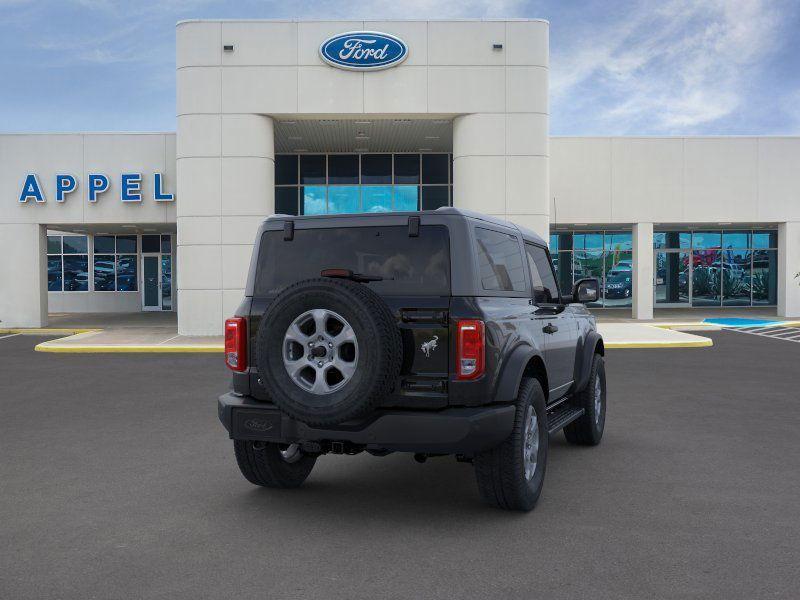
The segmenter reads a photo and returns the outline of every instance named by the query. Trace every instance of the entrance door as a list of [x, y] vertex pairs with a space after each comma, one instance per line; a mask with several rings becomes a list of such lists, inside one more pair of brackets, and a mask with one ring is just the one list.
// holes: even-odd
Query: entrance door
[[142, 299], [142, 307], [143, 311], [157, 311], [162, 310], [161, 277], [161, 265], [160, 254], [155, 254], [151, 255], [142, 255], [142, 270], [143, 276]]

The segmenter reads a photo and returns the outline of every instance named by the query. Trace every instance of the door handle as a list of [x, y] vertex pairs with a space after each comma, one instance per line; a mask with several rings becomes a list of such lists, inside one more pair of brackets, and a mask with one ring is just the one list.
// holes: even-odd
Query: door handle
[[548, 323], [547, 325], [542, 328], [542, 331], [547, 334], [552, 334], [558, 331], [558, 327], [557, 326], [552, 324], [553, 323]]

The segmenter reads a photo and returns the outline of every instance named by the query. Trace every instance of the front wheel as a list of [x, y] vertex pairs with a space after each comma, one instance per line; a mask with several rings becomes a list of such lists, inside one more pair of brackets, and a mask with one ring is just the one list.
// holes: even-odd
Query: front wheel
[[300, 486], [306, 479], [310, 473], [316, 461], [316, 456], [304, 455], [296, 444], [287, 445], [239, 440], [234, 440], [234, 447], [235, 455], [241, 473], [247, 480], [256, 485], [273, 488], [291, 488]]
[[549, 438], [548, 434], [544, 393], [538, 379], [526, 378], [521, 383], [517, 399], [515, 417], [512, 432], [508, 439], [495, 448], [479, 454], [473, 459], [479, 491], [484, 501], [501, 509], [528, 511], [534, 508], [542, 490], [547, 460]]

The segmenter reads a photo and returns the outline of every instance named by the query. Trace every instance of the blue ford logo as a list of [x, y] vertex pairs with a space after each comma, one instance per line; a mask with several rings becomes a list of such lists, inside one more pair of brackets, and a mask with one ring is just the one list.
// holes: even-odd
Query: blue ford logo
[[355, 70], [378, 70], [394, 66], [402, 62], [406, 58], [408, 51], [407, 45], [400, 39], [390, 34], [369, 31], [346, 32], [330, 38], [323, 42], [320, 47], [320, 54], [323, 60], [329, 64], [339, 68]]

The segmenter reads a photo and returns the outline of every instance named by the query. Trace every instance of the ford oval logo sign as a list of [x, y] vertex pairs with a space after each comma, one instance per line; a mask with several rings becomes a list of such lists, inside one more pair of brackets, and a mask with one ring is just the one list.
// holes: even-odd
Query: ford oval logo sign
[[407, 58], [408, 47], [402, 40], [390, 34], [369, 31], [346, 32], [332, 37], [323, 42], [320, 47], [320, 54], [323, 60], [334, 67], [353, 70], [378, 70], [395, 66]]

